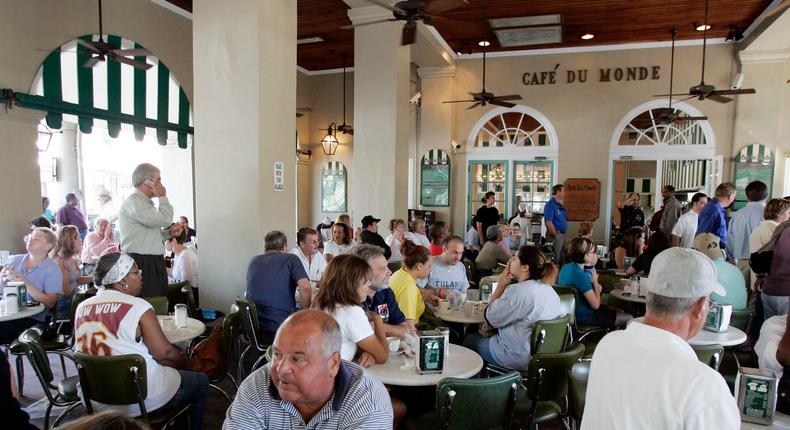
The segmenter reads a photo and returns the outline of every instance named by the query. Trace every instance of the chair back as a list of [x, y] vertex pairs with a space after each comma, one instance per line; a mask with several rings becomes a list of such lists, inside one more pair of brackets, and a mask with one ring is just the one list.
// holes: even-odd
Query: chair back
[[144, 401], [147, 396], [147, 370], [144, 358], [137, 354], [110, 356], [99, 356], [76, 352], [74, 358], [76, 362], [83, 394], [83, 399], [89, 412], [92, 413], [91, 400], [110, 405], [140, 404], [142, 415], [147, 416], [144, 406]]
[[746, 308], [737, 310], [733, 309], [732, 314], [730, 320], [730, 325], [743, 331], [748, 333], [750, 324], [755, 314], [754, 308]]
[[48, 357], [40, 336], [36, 330], [32, 329], [27, 329], [19, 336], [17, 340], [12, 343], [9, 349], [13, 353], [17, 355], [26, 355], [29, 359], [37, 374], [43, 379], [42, 383], [52, 383], [54, 376], [51, 369]]
[[257, 334], [259, 329], [259, 324], [256, 306], [254, 302], [245, 298], [239, 298], [235, 301], [238, 308], [238, 312], [240, 317], [244, 335], [246, 337], [247, 341], [256, 346], [260, 345]]
[[74, 291], [71, 301], [70, 308], [70, 320], [75, 323], [75, 318], [77, 307], [84, 301], [89, 297], [87, 292]]
[[576, 298], [575, 294], [571, 293], [558, 293], [560, 298], [561, 313], [564, 313], [568, 315], [570, 319], [569, 322], [572, 326], [576, 324], [575, 316], [575, 312]]
[[152, 306], [154, 310], [156, 315], [168, 315], [168, 309], [169, 305], [167, 297], [163, 296], [153, 296], [149, 297], [141, 297], [145, 300], [149, 302]]
[[524, 380], [527, 392], [527, 397], [533, 402], [550, 400], [552, 401], [564, 398], [568, 392], [568, 375], [572, 365], [580, 360], [584, 352], [584, 345], [580, 343], [573, 348], [563, 352], [555, 353], [540, 353], [532, 356]]
[[532, 354], [543, 353], [557, 353], [563, 351], [567, 343], [570, 319], [570, 314], [565, 314], [564, 316], [550, 320], [543, 320], [536, 322], [533, 327], [530, 344]]
[[723, 346], [716, 344], [712, 345], [698, 345], [692, 346], [700, 362], [704, 363], [713, 369], [718, 370], [720, 364], [723, 356], [724, 350]]
[[241, 314], [238, 312], [231, 312], [224, 317], [222, 329], [222, 344], [226, 359], [225, 362], [226, 367], [231, 361], [232, 352], [237, 350], [236, 346], [241, 333], [243, 333], [243, 328], [241, 318]]
[[402, 261], [390, 261], [392, 262], [388, 262], [388, 267], [391, 272], [394, 273], [401, 269], [402, 265]]
[[586, 398], [586, 391], [589, 375], [590, 365], [590, 361], [580, 361], [572, 365], [569, 377], [571, 415], [577, 420], [581, 420], [583, 415]]
[[439, 415], [440, 427], [444, 429], [481, 429], [500, 428], [509, 429], [521, 380], [519, 372], [513, 371], [504, 375], [492, 378], [470, 379], [446, 378], [441, 380], [437, 386], [437, 411]]

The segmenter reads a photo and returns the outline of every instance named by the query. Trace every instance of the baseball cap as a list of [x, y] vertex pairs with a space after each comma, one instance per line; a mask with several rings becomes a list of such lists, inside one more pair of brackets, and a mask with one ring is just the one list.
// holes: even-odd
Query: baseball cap
[[497, 225], [491, 225], [493, 226], [489, 226], [486, 230], [486, 238], [489, 239], [494, 239], [501, 230], [501, 228]]
[[377, 223], [381, 221], [381, 219], [375, 218], [371, 215], [367, 215], [362, 218], [361, 222], [363, 227], [366, 227], [370, 225], [370, 224]]
[[717, 278], [717, 270], [712, 260], [702, 253], [696, 250], [677, 247], [673, 247], [659, 253], [654, 259], [651, 266], [650, 275], [647, 280], [648, 291], [661, 296], [673, 298], [696, 298], [708, 296], [712, 291], [722, 296], [726, 296], [726, 291]]
[[725, 257], [720, 245], [720, 238], [712, 233], [704, 233], [695, 237], [692, 248], [702, 253], [712, 260], [714, 260]]

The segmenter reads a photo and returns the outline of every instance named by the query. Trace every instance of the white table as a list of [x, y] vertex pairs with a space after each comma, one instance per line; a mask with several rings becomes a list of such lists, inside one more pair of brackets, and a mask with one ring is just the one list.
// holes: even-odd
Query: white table
[[[724, 347], [739, 345], [747, 341], [747, 336], [744, 332], [737, 328], [730, 326], [726, 332], [718, 333], [702, 329], [699, 332], [696, 336], [688, 340], [689, 345], [694, 346], [702, 346], [718, 344]], [[644, 317], [631, 319], [628, 324], [632, 322], [642, 322]]]
[[475, 312], [469, 316], [462, 310], [454, 309], [450, 309], [443, 311], [439, 311], [437, 307], [434, 310], [434, 314], [444, 321], [467, 324], [478, 324], [483, 322], [484, 320], [483, 312]]
[[631, 302], [635, 303], [646, 304], [646, 297], [644, 296], [632, 295], [634, 294], [628, 295], [624, 295], [622, 289], [614, 289], [609, 292], [610, 296], [615, 297], [620, 300]]
[[0, 300], [0, 322], [8, 321], [26, 318], [31, 317], [40, 313], [45, 310], [44, 304], [38, 304], [34, 306], [24, 307], [18, 310], [18, 312], [11, 314], [5, 314], [5, 305], [4, 300]]
[[454, 344], [449, 344], [449, 357], [444, 364], [444, 369], [442, 373], [418, 374], [415, 365], [415, 358], [402, 354], [397, 355], [391, 354], [386, 364], [374, 365], [365, 370], [376, 376], [385, 384], [401, 386], [434, 386], [442, 379], [450, 377], [467, 379], [477, 374], [483, 368], [483, 361], [479, 355], [470, 349]]
[[743, 430], [760, 430], [773, 429], [790, 430], [790, 416], [776, 412], [774, 416], [774, 420], [773, 425], [769, 426], [754, 423], [742, 422], [740, 429]]
[[188, 341], [204, 333], [205, 329], [205, 324], [197, 319], [188, 318], [187, 327], [183, 328], [175, 328], [167, 330], [163, 329], [165, 335], [169, 342], [174, 343], [172, 344]]

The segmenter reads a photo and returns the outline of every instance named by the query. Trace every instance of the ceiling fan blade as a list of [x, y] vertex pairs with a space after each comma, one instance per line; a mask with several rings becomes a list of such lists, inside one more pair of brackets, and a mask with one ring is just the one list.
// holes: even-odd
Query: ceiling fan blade
[[110, 53], [110, 57], [114, 60], [120, 63], [126, 64], [134, 67], [147, 70], [154, 66], [148, 63], [130, 59], [122, 56], [117, 56]]
[[112, 51], [113, 54], [126, 57], [137, 56], [147, 56], [152, 55], [151, 52], [146, 49], [142, 48], [137, 48], [135, 49], [116, 49]]
[[490, 104], [504, 107], [509, 108], [515, 107], [516, 105], [512, 103], [504, 101], [501, 101], [497, 99], [493, 99], [488, 101]]
[[82, 39], [76, 37], [75, 41], [79, 44], [85, 47], [90, 51], [97, 53], [101, 52], [100, 51], [100, 50], [94, 43], [86, 41]]
[[83, 67], [87, 68], [91, 68], [93, 67], [99, 62], [105, 60], [100, 56], [96, 56], [89, 59], [84, 63], [83, 62]]
[[689, 96], [692, 94], [686, 93], [676, 93], [674, 94], [665, 94], [653, 95], [653, 97], [672, 97], [685, 96]]
[[355, 25], [349, 25], [341, 26], [340, 29], [344, 30], [371, 25], [380, 23], [398, 21], [397, 19], [392, 18], [390, 19], [385, 19], [368, 22], [363, 23]]
[[511, 95], [498, 96], [492, 97], [492, 100], [502, 101], [509, 100], [522, 100], [522, 96], [513, 94]]
[[707, 120], [709, 119], [705, 116], [698, 116], [696, 117], [691, 116], [687, 117], [678, 117], [674, 120], [677, 121], [698, 121]]
[[467, 108], [467, 110], [473, 109], [481, 105], [483, 105], [483, 102], [477, 102]]
[[462, 6], [468, 6], [469, 4], [467, 0], [435, 0], [429, 3], [424, 7], [424, 11], [428, 14], [431, 15], [448, 11], [455, 9]]
[[441, 102], [443, 103], [463, 103], [476, 102], [479, 100], [473, 99], [469, 100], [460, 100], [446, 101]]
[[410, 20], [405, 23], [403, 28], [402, 33], [401, 45], [405, 46], [406, 45], [410, 45], [414, 43], [416, 38], [417, 21]]
[[689, 96], [685, 98], [680, 100], [680, 102], [682, 102], [695, 98], [699, 97], [697, 95], [683, 94], [681, 95], [685, 96]]
[[708, 99], [721, 103], [728, 103], [732, 101], [733, 99], [719, 95], [715, 94], [711, 94], [704, 98]]
[[736, 89], [734, 90], [716, 90], [711, 93], [713, 95], [729, 95], [750, 94], [755, 94], [757, 90], [753, 89]]

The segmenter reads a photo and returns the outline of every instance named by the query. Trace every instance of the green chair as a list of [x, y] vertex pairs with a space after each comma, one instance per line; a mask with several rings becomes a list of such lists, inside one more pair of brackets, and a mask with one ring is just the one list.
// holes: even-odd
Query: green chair
[[77, 388], [77, 384], [80, 379], [76, 376], [68, 377], [53, 385], [54, 377], [47, 354], [38, 332], [32, 329], [28, 329], [21, 334], [17, 340], [12, 343], [9, 349], [13, 354], [19, 357], [26, 356], [35, 372], [49, 403], [46, 409], [44, 429], [48, 430], [52, 406], [67, 407], [57, 418], [52, 425], [56, 427], [68, 413], [81, 403]]
[[394, 273], [401, 269], [402, 265], [403, 264], [399, 261], [391, 261], [393, 262], [388, 262], [388, 267], [391, 272]]
[[475, 276], [476, 273], [475, 268], [474, 261], [464, 257], [463, 261], [466, 271], [467, 280], [474, 285], [478, 285], [478, 280]]
[[515, 415], [524, 428], [536, 428], [538, 424], [562, 417], [563, 409], [560, 405], [565, 403], [568, 392], [568, 377], [571, 367], [582, 358], [584, 351], [584, 345], [578, 343], [574, 348], [560, 353], [540, 353], [532, 356], [523, 381], [526, 389], [526, 400], [517, 403]]
[[512, 371], [504, 375], [490, 378], [471, 379], [446, 378], [441, 380], [437, 386], [436, 396], [437, 400], [437, 411], [439, 423], [435, 428], [461, 430], [501, 428], [506, 430], [511, 428], [513, 414], [521, 380], [520, 372]]
[[[562, 293], [558, 293], [560, 297], [562, 312], [568, 312], [571, 317], [570, 323], [571, 327], [571, 343], [574, 341], [582, 341], [587, 337], [594, 334], [601, 335], [605, 335], [609, 330], [603, 327], [592, 325], [577, 324], [575, 313], [576, 302], [579, 300], [578, 291], [575, 287], [567, 286], [554, 286], [555, 291], [562, 291]], [[588, 354], [592, 352], [591, 345], [588, 345]]]
[[189, 419], [191, 404], [187, 403], [166, 411], [149, 413], [144, 405], [147, 397], [147, 370], [146, 363], [143, 357], [137, 354], [110, 356], [97, 356], [76, 352], [74, 357], [76, 362], [85, 405], [89, 415], [94, 413], [92, 401], [98, 402], [109, 405], [121, 405], [138, 404], [140, 409], [140, 417], [154, 429], [164, 429], [176, 420], [179, 416], [184, 415]]
[[229, 403], [232, 403], [233, 397], [226, 391], [217, 385], [227, 377], [238, 391], [238, 383], [228, 369], [232, 359], [234, 351], [238, 351], [238, 340], [243, 330], [239, 312], [232, 312], [224, 317], [222, 328], [222, 344], [225, 355], [224, 369], [217, 372], [220, 376], [214, 378], [209, 380], [210, 384], [209, 387], [217, 391], [224, 396]]
[[749, 332], [749, 327], [755, 314], [755, 308], [746, 308], [737, 310], [733, 309], [730, 321], [730, 326], [737, 328], [747, 333]]
[[555, 353], [563, 351], [567, 344], [571, 317], [568, 312], [563, 316], [555, 319], [538, 321], [534, 324], [531, 337], [531, 352], [533, 355], [539, 353]]
[[168, 285], [166, 298], [168, 299], [168, 312], [174, 312], [174, 306], [177, 304], [185, 304], [188, 308], [188, 316], [202, 321], [202, 315], [196, 303], [193, 290], [188, 281], [176, 283]]
[[700, 346], [696, 345], [692, 347], [698, 357], [699, 361], [718, 371], [718, 369], [723, 357], [724, 349], [721, 345], [716, 344], [712, 345], [708, 345]]
[[572, 365], [569, 376], [569, 392], [570, 414], [573, 421], [575, 423], [574, 428], [580, 428], [586, 399], [586, 390], [589, 377], [590, 361], [580, 361]]
[[243, 333], [248, 345], [240, 354], [236, 378], [240, 381], [243, 380], [245, 374], [243, 364], [245, 357], [250, 350], [256, 350], [260, 355], [251, 368], [250, 372], [254, 371], [261, 363], [265, 358], [265, 353], [269, 344], [265, 342], [259, 335], [259, 326], [257, 310], [254, 302], [245, 298], [240, 298], [236, 300], [243, 329]]
[[163, 296], [153, 296], [149, 297], [141, 297], [150, 303], [154, 309], [156, 315], [168, 315], [168, 311], [169, 305], [167, 297]]

